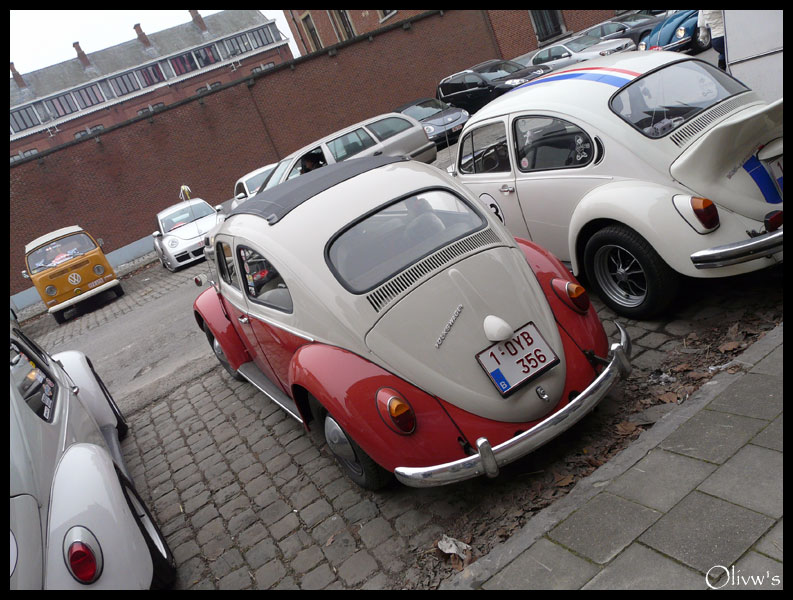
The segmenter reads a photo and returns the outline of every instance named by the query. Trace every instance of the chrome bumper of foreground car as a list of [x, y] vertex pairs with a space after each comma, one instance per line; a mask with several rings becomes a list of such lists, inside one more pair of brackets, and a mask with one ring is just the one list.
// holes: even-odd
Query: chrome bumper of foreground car
[[399, 467], [395, 469], [396, 478], [403, 484], [414, 487], [430, 487], [458, 482], [485, 474], [491, 477], [497, 477], [500, 468], [530, 453], [571, 427], [592, 410], [618, 381], [629, 374], [631, 370], [629, 359], [631, 351], [631, 341], [624, 327], [615, 322], [620, 334], [620, 342], [611, 344], [608, 364], [595, 380], [568, 405], [525, 432], [492, 448], [487, 438], [479, 438], [476, 442], [478, 453], [469, 457], [448, 463], [425, 467]]
[[716, 268], [745, 262], [767, 256], [783, 250], [783, 229], [779, 230], [742, 241], [711, 248], [694, 253], [690, 257], [694, 265], [698, 269]]

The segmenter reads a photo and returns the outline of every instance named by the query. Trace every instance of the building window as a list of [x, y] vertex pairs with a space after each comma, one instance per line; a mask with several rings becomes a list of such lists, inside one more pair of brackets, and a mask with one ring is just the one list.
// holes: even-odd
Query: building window
[[11, 111], [10, 116], [10, 126], [13, 133], [17, 133], [40, 124], [40, 119], [31, 105], [17, 110]]
[[262, 27], [249, 33], [253, 48], [263, 47], [273, 43], [273, 37], [268, 27]]
[[561, 15], [559, 10], [531, 10], [529, 12], [534, 26], [538, 41], [541, 42], [560, 35], [565, 31], [562, 21]]
[[322, 45], [310, 14], [302, 18], [303, 25], [305, 30], [307, 34], [310, 39], [313, 46], [313, 51], [321, 49]]
[[74, 134], [75, 139], [79, 139], [94, 132], [99, 131], [104, 129], [104, 126], [101, 124], [79, 131]]
[[38, 150], [35, 148], [31, 148], [33, 149], [26, 150], [19, 153], [10, 157], [10, 163], [12, 163], [32, 155], [38, 154]]
[[192, 53], [187, 53], [180, 56], [176, 57], [170, 59], [170, 62], [177, 76], [190, 72], [198, 68], [194, 59]]
[[126, 95], [140, 89], [140, 86], [134, 74], [131, 72], [115, 77], [109, 79], [113, 92], [118, 96]]
[[195, 51], [195, 55], [198, 61], [199, 66], [202, 67], [212, 64], [220, 60], [220, 58], [214, 46], [208, 46], [203, 48], [202, 48]]
[[142, 115], [156, 110], [164, 107], [164, 103], [160, 102], [153, 105], [149, 105], [149, 106], [142, 109], [138, 110], [138, 115]]
[[101, 103], [105, 101], [104, 97], [98, 84], [93, 84], [95, 85], [88, 86], [75, 91], [74, 93], [81, 108], [85, 109], [91, 106]]
[[340, 41], [345, 41], [355, 37], [355, 33], [347, 11], [345, 10], [333, 10], [332, 13], [335, 20]]
[[144, 87], [148, 87], [160, 82], [165, 81], [165, 78], [159, 65], [155, 64], [138, 70], [137, 73], [142, 84]]
[[64, 116], [78, 111], [78, 108], [71, 95], [68, 93], [45, 101], [44, 103], [47, 109], [55, 118]]
[[250, 51], [251, 47], [246, 35], [242, 34], [229, 39], [225, 40], [226, 46], [231, 56], [235, 56]]
[[269, 62], [265, 64], [261, 64], [255, 67], [251, 70], [251, 73], [257, 73], [274, 67], [274, 62]]

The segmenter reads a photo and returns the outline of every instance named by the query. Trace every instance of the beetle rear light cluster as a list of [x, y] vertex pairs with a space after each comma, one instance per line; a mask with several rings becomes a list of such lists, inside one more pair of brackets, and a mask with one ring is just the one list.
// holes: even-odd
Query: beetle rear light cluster
[[385, 423], [391, 430], [403, 435], [408, 435], [413, 433], [416, 428], [416, 416], [411, 406], [405, 398], [398, 392], [390, 388], [380, 388], [376, 394], [376, 404], [378, 412]]
[[585, 315], [590, 306], [590, 300], [585, 288], [577, 283], [558, 278], [554, 278], [550, 283], [554, 292], [566, 305], [575, 311]]
[[76, 526], [70, 529], [64, 537], [63, 548], [64, 557], [67, 568], [72, 576], [80, 583], [89, 584], [97, 580], [102, 573], [103, 559], [101, 548], [95, 536], [86, 527]]
[[719, 216], [717, 208], [713, 202], [706, 198], [696, 197], [692, 197], [690, 202], [695, 215], [702, 225], [708, 230], [715, 229], [719, 224]]

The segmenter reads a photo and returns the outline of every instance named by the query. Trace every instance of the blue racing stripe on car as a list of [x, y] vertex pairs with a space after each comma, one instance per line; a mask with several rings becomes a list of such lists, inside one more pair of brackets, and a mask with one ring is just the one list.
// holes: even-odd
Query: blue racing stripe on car
[[783, 200], [778, 191], [770, 175], [757, 157], [753, 156], [743, 164], [743, 168], [753, 179], [761, 191], [767, 203], [775, 204], [782, 203]]
[[521, 85], [512, 89], [518, 89], [550, 81], [554, 81], [570, 79], [580, 79], [604, 83], [618, 88], [630, 83], [633, 79], [627, 79], [609, 74], [582, 72], [574, 73], [562, 73], [557, 75], [547, 76]]

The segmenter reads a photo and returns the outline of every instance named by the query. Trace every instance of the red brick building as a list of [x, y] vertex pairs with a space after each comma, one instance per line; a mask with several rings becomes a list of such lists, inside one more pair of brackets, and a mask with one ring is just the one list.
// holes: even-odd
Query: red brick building
[[158, 32], [145, 33], [138, 24], [132, 26], [136, 39], [87, 55], [75, 41], [76, 58], [29, 73], [19, 74], [11, 62], [10, 97], [11, 128], [10, 143], [11, 162], [129, 120], [143, 113], [154, 110], [238, 79], [243, 75], [273, 67], [293, 58], [288, 42], [280, 33], [274, 23], [256, 10], [223, 11], [203, 18], [198, 11], [184, 11], [187, 23]]

